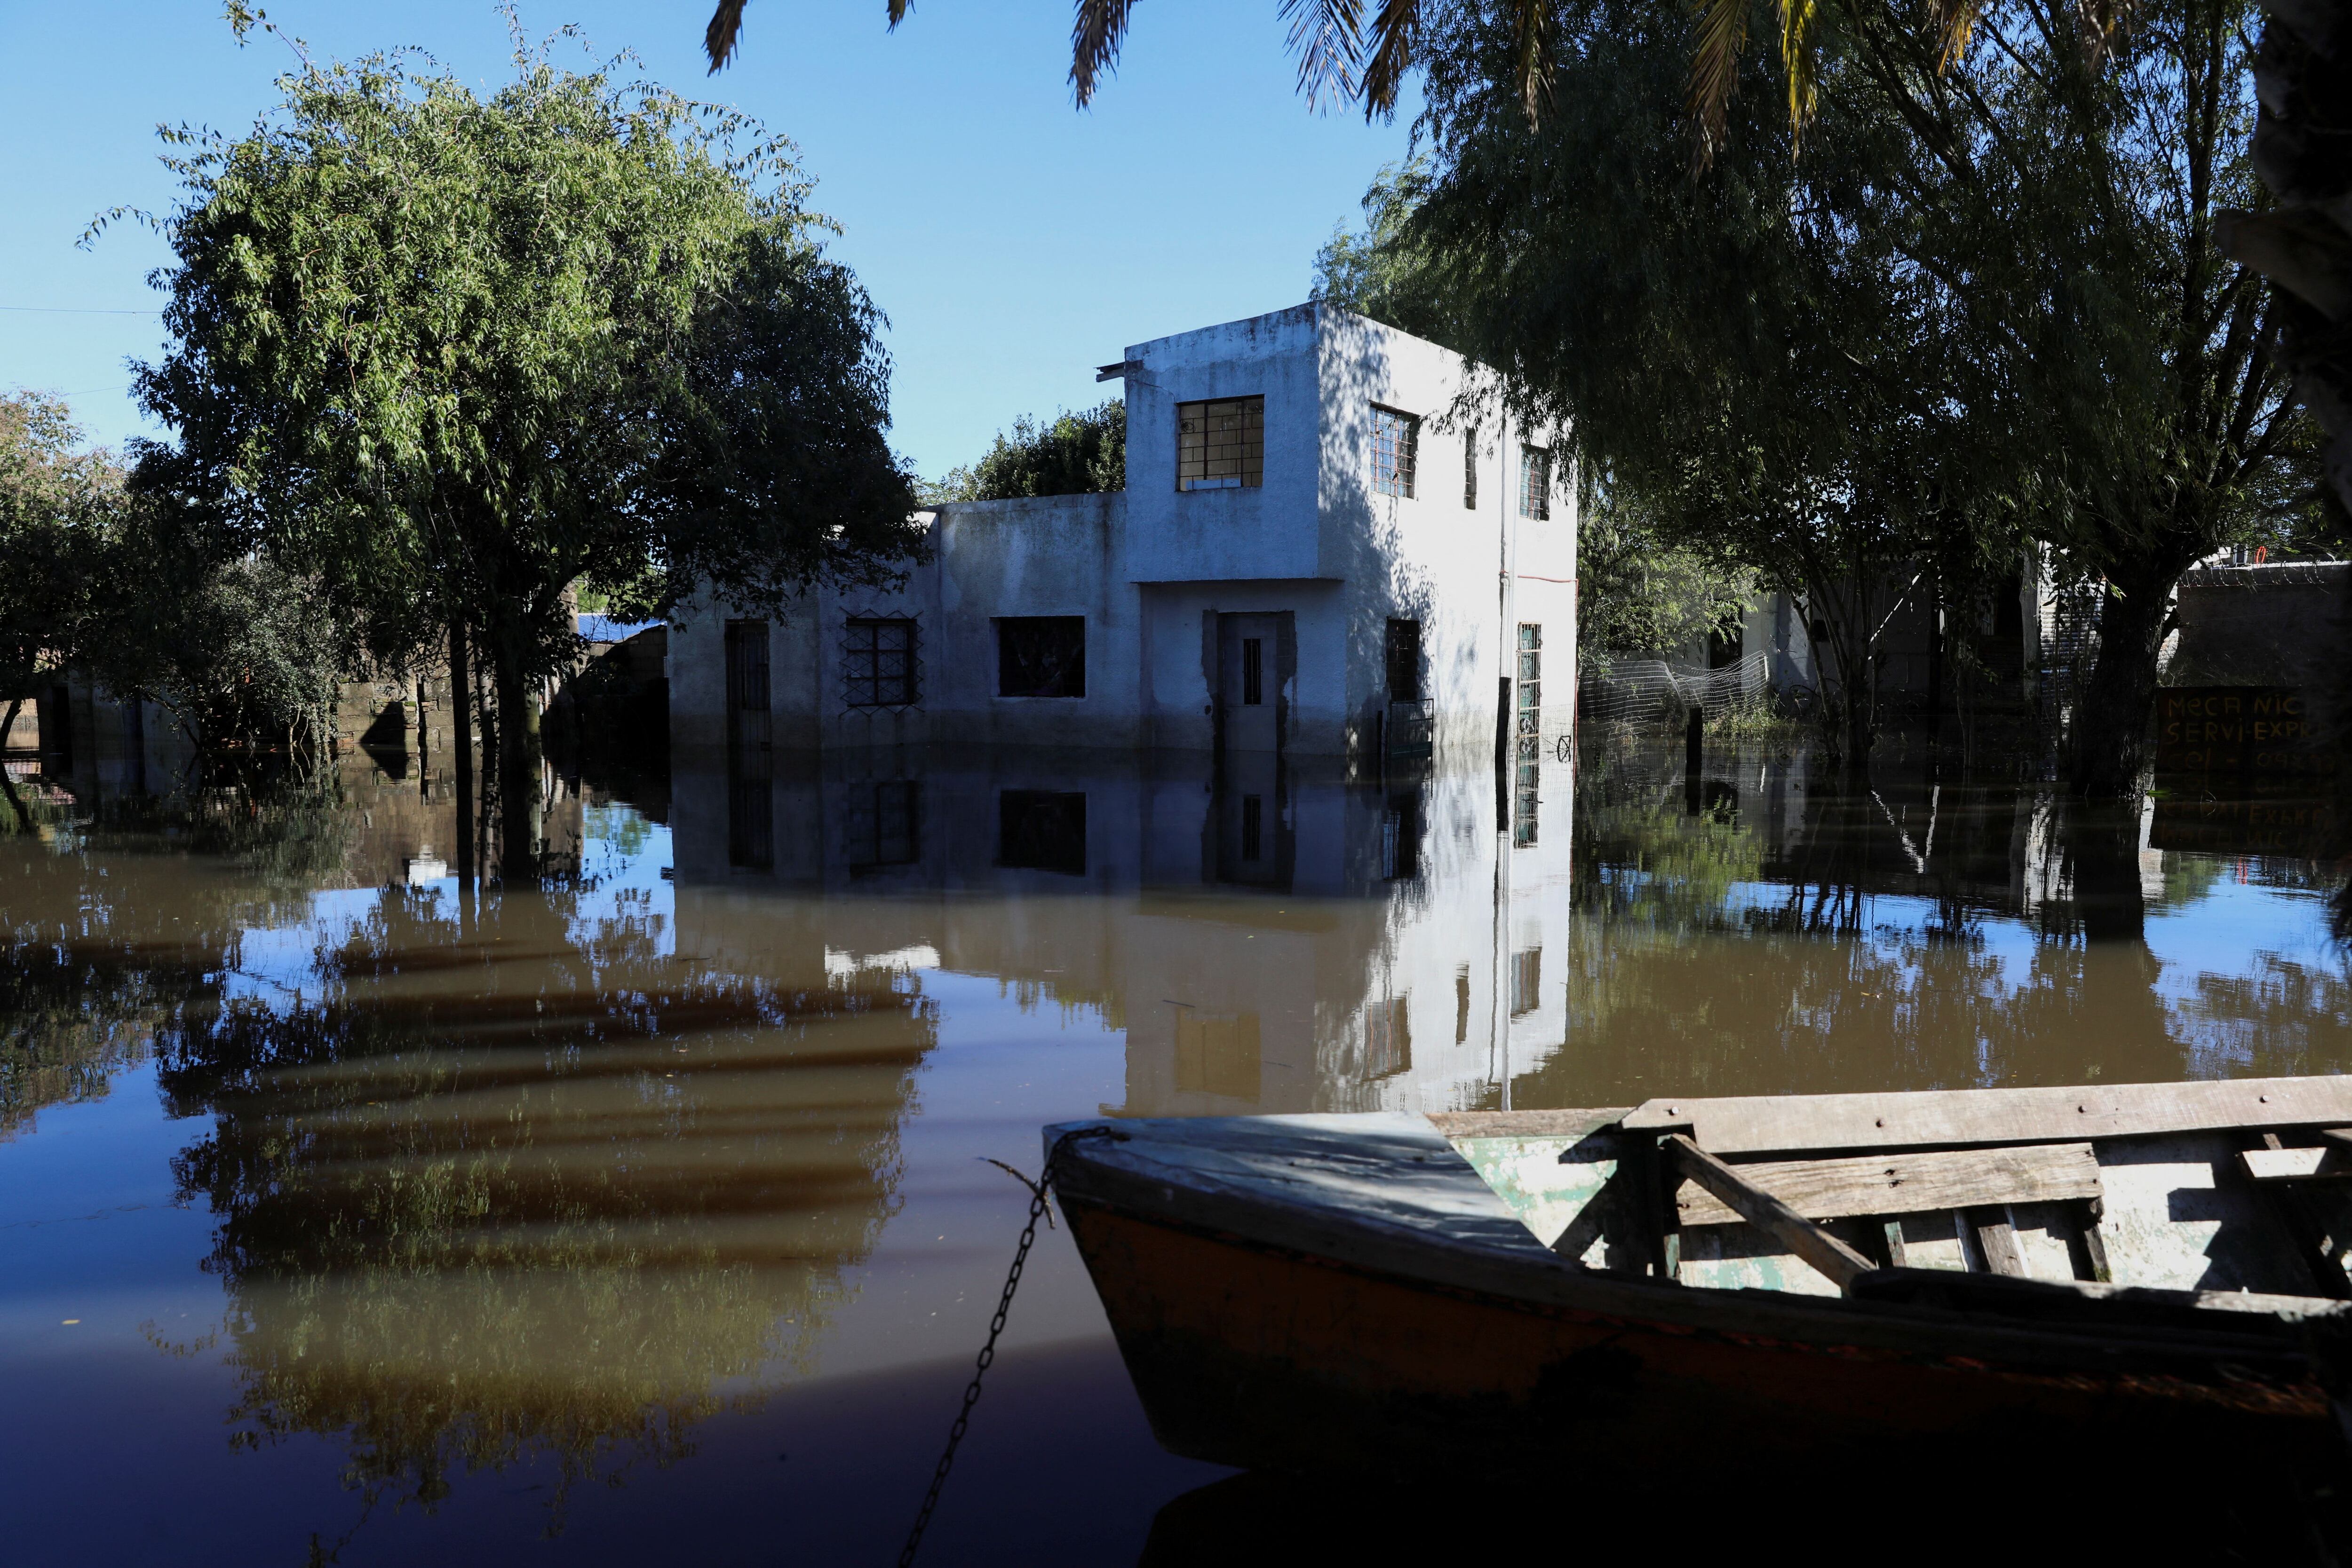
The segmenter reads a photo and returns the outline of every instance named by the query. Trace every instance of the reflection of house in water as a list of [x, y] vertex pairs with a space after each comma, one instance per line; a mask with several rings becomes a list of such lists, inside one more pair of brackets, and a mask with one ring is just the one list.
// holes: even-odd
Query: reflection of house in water
[[1201, 754], [868, 748], [772, 753], [752, 792], [715, 757], [698, 772], [682, 758], [673, 776], [680, 948], [723, 944], [747, 894], [822, 896], [824, 939], [848, 967], [916, 951], [949, 970], [998, 977], [1066, 1006], [1091, 1007], [1128, 1035], [1127, 1112], [1139, 1114], [1454, 1106], [1487, 1103], [1499, 1081], [1555, 1050], [1565, 1032], [1570, 768], [1550, 744], [1511, 795], [1514, 844], [1496, 832], [1497, 779], [1490, 772], [1410, 770], [1351, 783], [1338, 760], [1260, 759], [1223, 769]]
[[777, 620], [689, 606], [669, 643], [673, 738], [680, 749], [955, 742], [1190, 749], [1349, 758], [1364, 772], [1384, 753], [1411, 751], [1473, 766], [1489, 758], [1504, 721], [1564, 731], [1574, 695], [1576, 531], [1572, 484], [1552, 463], [1552, 437], [1494, 413], [1480, 425], [1450, 418], [1474, 367], [1438, 347], [1328, 306], [1313, 305], [1132, 346], [1104, 375], [1124, 381], [1128, 412], [1125, 491], [950, 505], [927, 515], [933, 556], [897, 591], [816, 590]]

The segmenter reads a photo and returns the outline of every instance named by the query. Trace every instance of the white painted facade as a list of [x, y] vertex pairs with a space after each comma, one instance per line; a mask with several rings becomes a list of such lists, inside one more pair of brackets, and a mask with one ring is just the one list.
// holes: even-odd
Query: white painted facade
[[[765, 624], [769, 744], [780, 749], [934, 743], [1200, 750], [1262, 749], [1370, 762], [1391, 730], [1384, 653], [1391, 618], [1419, 624], [1421, 685], [1441, 763], [1489, 764], [1520, 625], [1541, 628], [1540, 727], [1548, 747], [1570, 728], [1576, 684], [1576, 511], [1564, 455], [1552, 476], [1545, 518], [1521, 516], [1524, 449], [1554, 445], [1496, 414], [1472, 432], [1453, 414], [1474, 367], [1452, 352], [1341, 309], [1314, 304], [1131, 346], [1106, 375], [1124, 381], [1128, 414], [1127, 487], [1123, 493], [948, 505], [927, 516], [932, 555], [896, 592], [816, 591]], [[728, 744], [727, 607], [700, 601], [681, 608], [669, 647], [673, 742], [683, 751]], [[1264, 398], [1262, 481], [1217, 488], [1179, 488], [1179, 405], [1201, 401]], [[998, 620], [1045, 616], [1084, 618], [1083, 695], [1003, 695]], [[852, 621], [912, 622], [918, 648], [914, 701], [862, 706], [847, 677]], [[1372, 480], [1375, 407], [1418, 419], [1412, 495], [1379, 494]], [[1239, 712], [1234, 660], [1238, 630], [1262, 644], [1269, 716]]]

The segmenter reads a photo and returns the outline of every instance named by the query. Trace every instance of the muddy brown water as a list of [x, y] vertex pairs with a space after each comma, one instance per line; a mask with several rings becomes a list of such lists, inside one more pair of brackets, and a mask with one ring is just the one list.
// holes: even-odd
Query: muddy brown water
[[[1789, 750], [1719, 750], [1688, 780], [1678, 750], [1596, 743], [1500, 792], [1490, 775], [1358, 780], [1270, 764], [1219, 775], [1197, 759], [972, 754], [782, 758], [753, 779], [713, 758], [621, 794], [559, 783], [550, 811], [551, 890], [459, 894], [447, 781], [354, 762], [332, 806], [41, 800], [38, 830], [0, 841], [0, 1514], [10, 1563], [890, 1562], [898, 1552], [995, 1300], [1027, 1195], [987, 1158], [1034, 1170], [1041, 1124], [1075, 1116], [1630, 1104], [1651, 1095], [1944, 1087], [2340, 1071], [2352, 1065], [2352, 998], [2311, 853], [2316, 807], [2177, 787], [2137, 812], [2085, 814], [2042, 789], [1895, 760], [1860, 789]], [[1172, 1562], [1226, 1472], [1157, 1448], [1066, 1235], [1044, 1235], [924, 1560], [1131, 1562]]]

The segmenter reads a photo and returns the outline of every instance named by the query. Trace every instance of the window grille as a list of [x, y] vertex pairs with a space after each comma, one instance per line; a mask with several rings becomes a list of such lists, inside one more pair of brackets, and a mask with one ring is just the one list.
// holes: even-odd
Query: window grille
[[1178, 487], [1181, 491], [1262, 486], [1265, 418], [1263, 395], [1244, 398], [1178, 403], [1179, 456]]
[[1378, 494], [1406, 498], [1413, 498], [1420, 420], [1412, 415], [1374, 404], [1372, 411], [1372, 489]]
[[1522, 623], [1517, 627], [1517, 688], [1514, 740], [1513, 839], [1516, 847], [1528, 847], [1538, 842], [1541, 742], [1541, 666], [1542, 630], [1539, 624]]
[[1552, 453], [1546, 449], [1528, 445], [1522, 447], [1522, 479], [1518, 508], [1520, 517], [1534, 520], [1549, 520]]
[[1263, 701], [1263, 638], [1246, 638], [1242, 640], [1243, 668], [1242, 673], [1242, 701], [1244, 706], [1261, 706]]
[[728, 743], [732, 750], [764, 748], [771, 741], [770, 625], [765, 620], [730, 620], [725, 626], [725, 668]]
[[1366, 1079], [1383, 1079], [1409, 1071], [1412, 1065], [1408, 995], [1393, 998], [1366, 1009], [1363, 1070]]
[[1024, 697], [1083, 697], [1086, 694], [1086, 623], [1083, 616], [998, 618], [999, 695]]
[[912, 618], [849, 618], [845, 624], [843, 671], [844, 701], [851, 708], [902, 708], [915, 705], [919, 699], [919, 640], [917, 623]]
[[916, 863], [920, 858], [920, 781], [904, 779], [853, 785], [851, 789], [846, 837], [848, 863], [853, 872]]
[[1511, 988], [1510, 1016], [1515, 1019], [1535, 1012], [1540, 1008], [1541, 972], [1541, 949], [1538, 947], [1515, 952], [1510, 957], [1510, 977]]
[[1477, 465], [1478, 427], [1473, 423], [1465, 433], [1464, 446], [1464, 476], [1463, 504], [1465, 509], [1475, 510], [1478, 503], [1478, 477]]

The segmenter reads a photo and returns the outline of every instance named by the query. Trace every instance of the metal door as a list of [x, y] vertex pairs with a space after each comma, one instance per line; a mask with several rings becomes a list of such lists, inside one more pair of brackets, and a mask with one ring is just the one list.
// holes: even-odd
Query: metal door
[[1223, 746], [1229, 752], [1273, 752], [1279, 748], [1281, 735], [1281, 701], [1278, 652], [1280, 614], [1228, 614], [1220, 616], [1220, 706], [1223, 721]]

